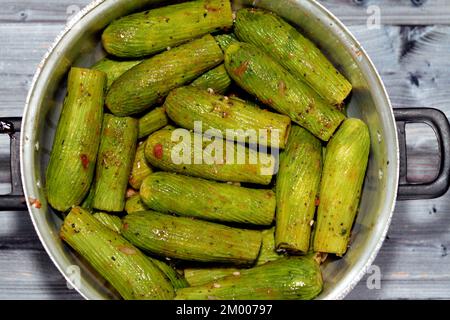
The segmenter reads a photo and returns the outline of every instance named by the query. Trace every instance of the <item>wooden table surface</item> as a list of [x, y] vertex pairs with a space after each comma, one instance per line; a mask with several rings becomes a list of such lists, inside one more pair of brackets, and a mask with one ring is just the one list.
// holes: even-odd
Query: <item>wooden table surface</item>
[[[363, 45], [379, 70], [389, 93], [394, 107], [431, 107], [440, 109], [450, 116], [450, 0], [373, 0], [369, 1], [345, 0], [326, 0], [321, 2], [346, 24]], [[388, 236], [374, 264], [381, 269], [381, 289], [368, 289], [366, 276], [350, 294], [349, 299], [450, 299], [450, 255], [446, 252], [450, 245], [450, 192], [438, 199], [425, 201], [398, 201]], [[34, 72], [43, 55], [71, 16], [87, 4], [90, 0], [0, 0], [0, 117], [21, 116], [27, 92]], [[75, 291], [67, 288], [66, 283], [46, 254], [34, 230], [27, 212], [0, 212], [0, 299], [82, 299]], [[436, 174], [439, 161], [434, 134], [426, 125], [410, 125], [408, 129], [409, 177], [418, 181], [432, 179]], [[379, 10], [381, 14], [381, 25], [377, 28], [367, 28], [367, 18]], [[7, 161], [7, 137], [0, 137], [0, 161]], [[6, 185], [10, 175], [4, 170], [0, 174], [0, 192], [7, 192]]]

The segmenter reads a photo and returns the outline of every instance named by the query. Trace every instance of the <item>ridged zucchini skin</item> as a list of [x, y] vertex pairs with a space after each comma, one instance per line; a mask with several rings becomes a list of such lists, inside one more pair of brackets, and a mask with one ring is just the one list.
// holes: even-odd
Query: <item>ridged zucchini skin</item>
[[164, 99], [169, 92], [173, 89], [188, 83], [192, 81], [205, 72], [223, 62], [223, 52], [210, 34], [203, 37], [164, 52], [146, 60], [126, 72], [113, 83], [106, 97], [106, 104], [109, 110], [114, 114], [118, 116], [127, 116], [145, 111]]
[[339, 256], [344, 255], [347, 250], [352, 226], [357, 213], [367, 166], [370, 149], [370, 136], [368, 126], [361, 120], [350, 118], [344, 122], [327, 146], [320, 191], [320, 203], [318, 208], [316, 228], [314, 240], [314, 251], [319, 252], [333, 253]]
[[184, 270], [184, 274], [186, 279], [190, 286], [194, 287], [204, 285], [223, 278], [229, 276], [234, 275], [239, 276], [241, 269], [229, 267], [225, 268], [188, 268]]
[[215, 39], [223, 51], [225, 52], [228, 47], [233, 43], [238, 43], [239, 41], [234, 33], [230, 33], [232, 34], [222, 34], [215, 36]]
[[110, 214], [103, 212], [97, 212], [92, 215], [96, 219], [103, 225], [109, 229], [119, 234], [120, 234], [121, 230], [122, 222], [120, 217]]
[[331, 136], [343, 120], [345, 116], [330, 104], [324, 100], [312, 89], [306, 84], [296, 78], [274, 60], [266, 54], [260, 49], [253, 45], [245, 43], [238, 43], [230, 45], [225, 54], [225, 66], [229, 74], [235, 82], [245, 90], [255, 96], [264, 103], [270, 106], [279, 112], [288, 116], [296, 123], [306, 128], [321, 140], [328, 141]]
[[197, 88], [206, 89], [212, 89], [216, 93], [220, 94], [224, 94], [231, 85], [231, 79], [228, 74], [223, 64], [222, 64], [205, 73], [191, 83], [191, 85]]
[[322, 290], [323, 283], [319, 265], [312, 259], [304, 257], [290, 257], [267, 263], [257, 267], [245, 270], [241, 270], [239, 275], [231, 275], [204, 285], [197, 286], [176, 290], [176, 300], [309, 300], [315, 298]]
[[200, 1], [192, 1], [163, 7], [126, 16], [111, 23], [105, 30], [102, 35], [102, 42], [105, 49], [110, 54], [121, 57], [129, 57], [133, 58], [147, 56], [158, 52], [164, 50], [168, 47], [174, 47], [193, 38], [224, 29], [231, 28], [233, 21], [230, 0], [202, 0]]
[[113, 82], [119, 78], [123, 74], [130, 69], [135, 66], [142, 62], [144, 60], [128, 60], [130, 61], [125, 60], [121, 61], [122, 60], [115, 60], [108, 57], [105, 57], [93, 65], [91, 69], [100, 71], [104, 72], [107, 76], [107, 83], [106, 88], [108, 91]]
[[120, 212], [124, 210], [126, 191], [136, 149], [138, 129], [138, 120], [128, 117], [118, 117], [105, 113], [103, 125], [102, 134], [96, 171], [95, 188], [95, 193], [92, 206], [99, 211]]
[[331, 63], [315, 45], [296, 30], [296, 29], [274, 13], [260, 9], [250, 8], [237, 10], [234, 32], [241, 41], [253, 44], [264, 51], [299, 79], [305, 82], [315, 90], [323, 99], [332, 104], [337, 105], [341, 105], [352, 89], [352, 85]]
[[162, 261], [155, 258], [149, 257], [148, 257], [154, 265], [156, 265], [164, 274], [168, 280], [170, 280], [171, 284], [173, 285], [174, 289], [179, 289], [184, 288], [189, 286], [189, 284], [183, 275], [182, 275], [170, 265]]
[[[199, 164], [195, 164], [195, 160], [194, 156], [196, 151], [194, 139], [200, 139], [202, 136], [192, 133], [186, 135], [191, 139], [190, 152], [190, 159], [189, 164], [183, 163], [175, 163], [172, 158], [172, 151], [178, 157], [177, 146], [189, 146], [188, 141], [183, 141], [183, 139], [172, 141], [174, 130], [161, 130], [152, 134], [146, 141], [145, 154], [147, 161], [154, 167], [165, 171], [174, 172], [207, 179], [228, 182], [244, 182], [267, 185], [271, 182], [275, 160], [271, 155], [268, 160], [263, 160], [258, 156], [258, 163], [252, 164], [247, 161], [243, 165], [235, 162], [230, 163], [226, 161], [226, 150], [227, 146], [235, 150], [234, 154], [237, 155], [237, 148], [235, 143], [229, 142], [224, 142], [223, 158], [211, 164], [206, 163], [203, 161]], [[252, 149], [245, 148], [246, 159], [249, 158], [250, 153], [256, 154]], [[202, 151], [206, 149], [210, 143], [203, 140]]]
[[276, 202], [274, 193], [270, 190], [245, 188], [225, 183], [220, 183], [198, 178], [164, 172], [157, 172], [146, 178], [143, 183], [140, 192], [141, 199], [148, 208], [163, 213], [175, 213], [179, 215], [207, 220], [223, 222], [233, 222], [260, 225], [271, 225], [274, 219]]
[[88, 193], [93, 177], [100, 139], [103, 115], [104, 92], [106, 81], [106, 75], [102, 72], [79, 68], [72, 68], [69, 73], [67, 88], [68, 93], [65, 99], [61, 115], [58, 124], [46, 173], [46, 185], [48, 202], [53, 208], [59, 211], [66, 211], [72, 207], [81, 203]]
[[174, 290], [171, 284], [160, 270], [152, 263], [147, 258], [144, 254], [115, 232], [109, 229], [96, 219], [88, 212], [78, 207], [74, 207], [65, 219], [60, 232], [60, 237], [91, 264], [119, 293], [125, 300], [142, 299], [172, 299], [174, 295]]
[[147, 177], [153, 173], [153, 169], [147, 162], [144, 151], [145, 149], [145, 143], [140, 143], [137, 148], [134, 159], [129, 179], [129, 183], [135, 190], [139, 190], [143, 182]]
[[139, 193], [132, 196], [126, 200], [125, 207], [125, 211], [129, 214], [142, 211], [148, 211], [149, 209], [143, 202]]
[[80, 205], [81, 207], [82, 208], [92, 213], [93, 211], [93, 206], [92, 206], [95, 194], [95, 189], [93, 185], [92, 184], [87, 195], [81, 203]]
[[[227, 267], [223, 268], [217, 267], [210, 268], [206, 267], [200, 267], [198, 268], [188, 268], [184, 270], [185, 277], [190, 286], [197, 286], [206, 284], [231, 275], [239, 276], [242, 269]], [[283, 258], [283, 256], [275, 252], [275, 228], [272, 228], [261, 231], [262, 237], [262, 244], [259, 255], [256, 261], [255, 265], [258, 266]]]
[[253, 230], [238, 229], [214, 223], [182, 217], [176, 217], [151, 211], [135, 213], [124, 217], [122, 231], [125, 238], [138, 247], [157, 255], [184, 260], [204, 262], [231, 263], [229, 264], [245, 265], [252, 264], [257, 258], [261, 245], [261, 233]]
[[283, 257], [283, 255], [281, 255], [276, 252], [275, 241], [275, 228], [270, 228], [272, 229], [268, 229], [261, 231], [262, 235], [262, 244], [260, 252], [257, 260], [256, 263], [257, 266], [262, 265], [268, 262], [272, 261], [277, 260]]
[[[174, 289], [178, 289], [190, 286], [189, 285], [186, 279], [181, 275], [173, 268], [164, 262], [152, 257], [147, 256], [147, 259], [157, 267], [166, 277], [173, 285]], [[97, 219], [102, 225], [115, 232], [119, 234], [121, 233], [122, 221], [120, 217], [106, 213], [101, 212], [93, 213], [93, 217]]]
[[[203, 132], [210, 130], [219, 130], [225, 139], [227, 136], [227, 130], [233, 130], [237, 133], [233, 139], [242, 142], [251, 142], [255, 144], [266, 145], [278, 148], [284, 148], [289, 132], [291, 122], [289, 117], [261, 109], [253, 104], [237, 99], [230, 99], [221, 95], [213, 94], [201, 89], [188, 86], [178, 88], [172, 91], [166, 99], [164, 106], [169, 117], [180, 126], [192, 130], [194, 129], [195, 121], [201, 121]], [[271, 137], [275, 137], [274, 141]]]
[[164, 108], [160, 107], [157, 107], [146, 114], [139, 119], [139, 129], [138, 138], [141, 139], [146, 137], [152, 133], [162, 128], [168, 124], [169, 118], [168, 118]]
[[309, 248], [311, 228], [311, 222], [314, 218], [316, 207], [316, 197], [319, 191], [322, 168], [322, 146], [320, 141], [305, 129], [298, 126], [293, 126], [291, 130], [291, 134], [289, 138], [287, 148], [280, 154], [280, 165], [276, 183], [277, 204], [276, 223], [276, 248], [294, 252], [307, 253]]

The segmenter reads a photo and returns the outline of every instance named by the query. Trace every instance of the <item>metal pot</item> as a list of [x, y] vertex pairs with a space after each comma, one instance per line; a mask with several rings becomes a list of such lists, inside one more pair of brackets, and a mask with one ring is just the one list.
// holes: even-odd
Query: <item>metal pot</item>
[[[393, 110], [381, 79], [369, 58], [361, 46], [341, 22], [317, 2], [301, 0], [262, 0], [258, 1], [234, 1], [234, 6], [253, 5], [274, 11], [302, 29], [305, 34], [315, 41], [350, 80], [354, 87], [350, 101], [349, 114], [364, 120], [369, 125], [372, 142], [370, 159], [359, 213], [354, 227], [350, 250], [344, 257], [325, 263], [323, 270], [325, 283], [324, 292], [318, 297], [324, 299], [342, 299], [356, 285], [373, 261], [382, 244], [389, 226], [398, 192], [398, 199], [432, 198], [440, 196], [448, 189], [450, 168], [450, 128], [448, 120], [440, 111], [432, 109], [405, 109]], [[19, 150], [19, 135], [20, 119], [3, 119], [1, 130], [11, 135], [12, 194], [0, 197], [0, 209], [28, 209], [37, 233], [48, 254], [63, 275], [70, 281], [74, 265], [79, 265], [81, 272], [81, 281], [73, 285], [83, 297], [90, 299], [101, 299], [117, 297], [99, 276], [74, 254], [60, 239], [58, 235], [61, 219], [47, 204], [45, 193], [45, 171], [65, 92], [65, 79], [70, 66], [89, 66], [104, 55], [100, 43], [101, 30], [112, 20], [135, 11], [154, 6], [165, 1], [145, 0], [96, 0], [79, 13], [68, 25], [58, 38], [37, 69], [26, 104], [22, 122]], [[405, 126], [406, 122], [425, 122], [432, 126], [437, 135], [441, 154], [441, 166], [439, 176], [433, 183], [422, 185], [409, 185], [406, 176]], [[20, 154], [20, 172], [18, 162], [18, 154]]]

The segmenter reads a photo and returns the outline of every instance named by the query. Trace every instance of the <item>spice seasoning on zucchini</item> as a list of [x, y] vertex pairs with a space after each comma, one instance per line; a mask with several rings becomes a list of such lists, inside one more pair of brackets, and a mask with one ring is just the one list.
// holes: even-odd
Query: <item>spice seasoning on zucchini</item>
[[327, 147], [320, 190], [320, 203], [318, 209], [314, 243], [314, 250], [318, 252], [334, 253], [339, 256], [344, 255], [347, 250], [352, 226], [356, 217], [369, 156], [370, 146], [370, 137], [367, 125], [359, 119], [347, 119], [330, 141]]
[[116, 212], [121, 212], [124, 208], [126, 191], [136, 148], [138, 129], [138, 120], [127, 117], [118, 117], [105, 113], [96, 171], [95, 188], [95, 194], [93, 202], [93, 207], [101, 211]]
[[203, 285], [196, 286], [177, 290], [175, 299], [180, 300], [309, 300], [315, 298], [322, 290], [323, 283], [320, 268], [316, 261], [310, 258], [304, 257], [291, 257], [270, 262], [254, 268], [240, 270], [239, 272]]
[[169, 120], [166, 114], [165, 109], [161, 107], [157, 107], [146, 114], [139, 119], [139, 130], [138, 137], [139, 139], [144, 138], [167, 125]]
[[107, 76], [107, 84], [106, 88], [108, 91], [113, 82], [119, 78], [123, 74], [130, 69], [135, 66], [142, 62], [142, 60], [133, 60], [129, 61], [125, 60], [121, 61], [122, 60], [114, 60], [108, 57], [106, 57], [92, 66], [92, 70], [98, 70], [104, 72]]
[[108, 53], [121, 57], [140, 57], [147, 56], [162, 51], [169, 47], [174, 47], [191, 39], [210, 33], [231, 27], [233, 23], [233, 18], [231, 8], [230, 0], [202, 0], [200, 1], [193, 1], [172, 5], [137, 13], [123, 17], [111, 23], [105, 30], [102, 35], [102, 42], [105, 49]]
[[88, 194], [94, 174], [95, 165], [99, 146], [103, 115], [103, 100], [106, 76], [103, 72], [79, 68], [71, 68], [68, 78], [67, 93], [57, 128], [49, 163], [46, 174], [46, 185], [48, 202], [55, 209], [59, 211], [66, 211], [72, 207], [81, 203]]
[[129, 180], [129, 183], [134, 189], [139, 190], [144, 179], [153, 173], [153, 170], [150, 165], [146, 161], [144, 152], [145, 148], [145, 143], [140, 143], [137, 148]]
[[245, 188], [225, 183], [221, 183], [165, 172], [157, 172], [145, 179], [140, 190], [141, 199], [149, 209], [164, 213], [175, 213], [179, 215], [214, 221], [233, 222], [260, 225], [270, 225], [274, 219], [276, 202], [274, 193], [270, 190]]
[[276, 226], [276, 248], [293, 252], [307, 253], [309, 248], [311, 228], [311, 222], [314, 217], [316, 206], [316, 197], [319, 191], [322, 167], [322, 146], [319, 140], [306, 130], [298, 126], [293, 126], [288, 141], [287, 148], [280, 154], [280, 166], [276, 184], [277, 201]]
[[313, 90], [308, 85], [294, 77], [274, 60], [258, 48], [250, 44], [242, 43], [230, 44], [225, 54], [225, 66], [229, 74], [235, 82], [245, 90], [255, 96], [262, 102], [270, 106], [279, 112], [288, 116], [295, 122], [308, 130], [321, 140], [328, 141], [331, 136], [343, 120], [345, 116], [330, 104], [325, 101]]
[[127, 116], [145, 111], [158, 103], [162, 103], [167, 94], [173, 89], [188, 83], [192, 81], [210, 69], [220, 64], [223, 60], [223, 53], [219, 46], [211, 35], [207, 35], [201, 38], [193, 40], [190, 42], [159, 54], [148, 59], [127, 71], [113, 83], [106, 97], [106, 105], [112, 113], [118, 116]]
[[261, 235], [259, 231], [239, 229], [209, 222], [182, 217], [176, 217], [151, 211], [135, 213], [124, 217], [122, 231], [125, 238], [138, 247], [157, 255], [184, 260], [206, 262], [228, 263], [242, 265], [251, 264], [255, 262], [261, 247]]
[[260, 9], [250, 8], [245, 8], [237, 11], [234, 32], [241, 41], [253, 44], [261, 49], [294, 75], [297, 78], [305, 82], [310, 86], [325, 100], [329, 103], [336, 105], [341, 105], [352, 89], [352, 85], [331, 63], [315, 45], [296, 30], [296, 29], [274, 13]]
[[129, 214], [131, 214], [135, 212], [146, 211], [150, 209], [143, 203], [143, 202], [139, 193], [134, 195], [133, 195], [126, 200], [125, 207], [125, 211]]
[[289, 117], [263, 110], [253, 104], [244, 101], [239, 99], [233, 99], [188, 86], [179, 88], [172, 91], [166, 99], [164, 106], [169, 117], [176, 123], [182, 127], [192, 130], [195, 128], [196, 121], [201, 121], [203, 133], [209, 130], [220, 131], [224, 138], [228, 138], [227, 130], [233, 130], [236, 134], [230, 137], [240, 142], [249, 142], [253, 144], [265, 145], [277, 148], [284, 148], [289, 132], [291, 122]]
[[231, 78], [229, 77], [224, 65], [222, 64], [217, 67], [205, 73], [190, 84], [197, 88], [205, 89], [209, 90], [213, 90], [213, 92], [221, 94], [225, 93], [231, 84]]
[[[223, 150], [222, 155], [215, 157], [210, 165], [207, 161], [199, 156], [205, 155], [209, 155], [208, 151], [211, 144], [203, 139], [203, 144], [199, 142], [198, 147], [196, 141], [202, 140], [202, 136], [194, 133], [165, 130], [160, 130], [151, 135], [146, 142], [145, 155], [148, 162], [154, 167], [167, 171], [208, 179], [227, 182], [245, 182], [266, 185], [270, 184], [275, 168], [275, 157], [260, 153], [246, 147], [242, 147], [242, 152], [237, 149], [237, 145], [232, 142], [223, 141]], [[244, 155], [244, 164], [237, 163], [237, 159], [238, 152]], [[234, 158], [230, 157], [232, 161], [227, 161], [227, 156], [233, 151]], [[250, 163], [249, 159], [257, 159], [255, 164]]]
[[104, 226], [88, 212], [78, 207], [74, 207], [66, 217], [60, 231], [60, 237], [89, 262], [92, 267], [108, 281], [119, 293], [123, 298], [128, 300], [137, 299], [172, 299], [174, 295], [174, 290], [171, 284], [160, 270], [140, 251], [118, 234]]

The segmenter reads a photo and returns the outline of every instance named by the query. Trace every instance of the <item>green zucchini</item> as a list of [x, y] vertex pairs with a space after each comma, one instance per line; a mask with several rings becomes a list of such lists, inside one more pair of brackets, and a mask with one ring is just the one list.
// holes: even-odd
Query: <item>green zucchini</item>
[[121, 212], [124, 208], [126, 191], [136, 148], [138, 128], [138, 120], [127, 117], [117, 117], [109, 114], [105, 114], [102, 132], [102, 138], [100, 146], [96, 171], [95, 188], [95, 194], [92, 206], [100, 211], [117, 212]]
[[[166, 263], [155, 258], [147, 256], [148, 260], [161, 270], [166, 277], [173, 285], [174, 289], [178, 289], [183, 288], [189, 286], [187, 280], [180, 274], [176, 270]], [[100, 222], [106, 227], [111, 230], [119, 234], [121, 233], [122, 223], [122, 219], [116, 216], [101, 212], [98, 212], [92, 215]]]
[[92, 267], [108, 281], [119, 293], [125, 299], [172, 299], [174, 295], [174, 290], [171, 284], [160, 270], [151, 262], [147, 258], [144, 254], [115, 232], [109, 229], [96, 219], [88, 212], [78, 207], [74, 207], [66, 217], [60, 231], [60, 237], [92, 265]]
[[144, 138], [167, 125], [169, 120], [166, 114], [165, 109], [161, 107], [157, 107], [146, 114], [139, 119], [139, 130], [138, 137], [139, 139]]
[[[231, 275], [240, 276], [242, 269], [240, 269], [229, 267], [216, 267], [212, 268], [202, 267], [197, 268], [188, 268], [184, 270], [185, 277], [190, 286], [197, 286], [206, 284]], [[259, 255], [256, 261], [256, 266], [262, 265], [271, 261], [277, 260], [284, 257], [275, 252], [275, 228], [272, 228], [261, 231], [262, 237], [262, 244]]]
[[232, 34], [223, 34], [217, 35], [216, 34], [215, 39], [223, 51], [224, 53], [228, 47], [233, 43], [236, 43], [240, 41], [236, 38], [235, 34], [231, 33]]
[[202, 0], [200, 1], [193, 1], [167, 6], [129, 15], [112, 22], [105, 30], [102, 35], [102, 42], [105, 49], [110, 54], [121, 57], [131, 57], [133, 58], [147, 56], [164, 50], [168, 47], [174, 47], [193, 38], [224, 29], [231, 28], [233, 21], [230, 0]]
[[283, 257], [283, 255], [281, 255], [276, 252], [275, 241], [275, 228], [270, 228], [272, 229], [268, 229], [261, 231], [262, 235], [262, 244], [260, 252], [257, 260], [256, 263], [257, 266], [262, 265], [268, 262], [272, 261], [277, 260]]
[[261, 245], [261, 233], [257, 231], [239, 229], [209, 222], [182, 217], [176, 217], [151, 211], [135, 213], [124, 217], [122, 231], [125, 238], [138, 247], [157, 255], [184, 260], [206, 262], [229, 263], [243, 265], [254, 263], [258, 255]]
[[59, 211], [66, 211], [73, 206], [81, 204], [88, 193], [93, 179], [97, 153], [99, 146], [103, 115], [103, 100], [106, 81], [106, 76], [103, 72], [77, 68], [72, 68], [69, 73], [67, 88], [68, 93], [65, 99], [55, 136], [46, 175], [46, 185], [48, 202], [55, 209]]
[[242, 43], [231, 44], [225, 54], [225, 65], [229, 74], [243, 89], [252, 94], [264, 103], [270, 106], [279, 112], [288, 115], [293, 121], [307, 129], [316, 136], [324, 141], [328, 141], [331, 136], [343, 120], [345, 116], [322, 98], [306, 84], [296, 78], [260, 49], [250, 44]]
[[158, 172], [151, 175], [144, 180], [140, 191], [141, 199], [148, 208], [163, 213], [175, 213], [179, 215], [214, 221], [233, 222], [260, 225], [270, 225], [274, 219], [276, 202], [274, 193], [270, 190], [245, 188], [225, 183], [220, 183], [207, 180], [164, 172]]
[[183, 275], [182, 275], [176, 270], [173, 267], [166, 263], [155, 258], [148, 257], [154, 265], [156, 265], [165, 275], [170, 281], [175, 289], [179, 289], [184, 288], [189, 286], [189, 284]]
[[101, 224], [107, 227], [111, 230], [116, 232], [120, 234], [121, 230], [122, 222], [120, 217], [110, 214], [102, 212], [97, 212], [93, 214], [93, 217], [97, 219]]
[[127, 71], [113, 83], [106, 97], [106, 105], [112, 113], [118, 116], [126, 116], [142, 112], [150, 108], [159, 102], [162, 102], [166, 95], [173, 89], [183, 85], [192, 81], [205, 72], [223, 62], [223, 52], [210, 34], [203, 37], [152, 57]]
[[248, 8], [237, 10], [234, 32], [241, 41], [250, 43], [260, 48], [278, 62], [300, 80], [302, 80], [318, 92], [321, 97], [329, 103], [336, 105], [341, 105], [352, 89], [350, 82], [341, 74], [312, 42], [297, 31], [296, 29], [274, 13], [260, 9]]
[[[154, 133], [148, 138], [146, 142], [145, 155], [148, 162], [153, 166], [163, 170], [214, 180], [229, 182], [246, 182], [266, 185], [270, 183], [275, 169], [275, 157], [260, 153], [251, 149], [243, 147], [238, 148], [235, 143], [219, 140], [219, 152], [211, 159], [205, 156], [213, 153], [210, 147], [215, 146], [214, 142], [207, 142], [205, 138], [198, 134], [191, 133], [184, 129], [179, 130], [161, 130]], [[237, 154], [244, 154], [243, 164], [238, 163]], [[223, 145], [222, 155], [220, 155], [220, 146]], [[255, 159], [254, 165], [249, 159]]]
[[[241, 142], [250, 142], [254, 144], [267, 145], [276, 148], [284, 148], [289, 132], [291, 122], [289, 117], [263, 110], [254, 105], [238, 99], [230, 99], [221, 95], [211, 94], [204, 90], [191, 87], [182, 87], [172, 91], [166, 99], [164, 106], [169, 117], [176, 123], [182, 127], [192, 130], [195, 128], [195, 121], [202, 121], [203, 134], [208, 130], [220, 131], [223, 137]], [[228, 134], [232, 129], [235, 134]]]
[[322, 167], [322, 147], [321, 142], [306, 130], [298, 126], [293, 126], [291, 130], [291, 134], [288, 140], [287, 148], [280, 154], [280, 166], [276, 184], [277, 201], [276, 226], [276, 248], [294, 252], [307, 253], [309, 248], [311, 228], [311, 222], [313, 221], [316, 207], [316, 197], [319, 191]]
[[107, 83], [106, 88], [108, 91], [113, 82], [119, 78], [123, 74], [130, 69], [135, 66], [142, 62], [144, 60], [129, 60], [131, 61], [123, 60], [124, 61], [119, 60], [115, 60], [108, 57], [105, 57], [92, 66], [92, 70], [98, 70], [104, 72], [107, 76]]
[[225, 277], [234, 275], [239, 277], [241, 269], [234, 268], [230, 267], [223, 268], [188, 268], [184, 270], [184, 274], [186, 279], [190, 286], [195, 287], [193, 286], [198, 286], [207, 284], [214, 281], [221, 279]]
[[145, 147], [145, 143], [140, 143], [137, 148], [133, 164], [131, 171], [131, 174], [129, 178], [129, 183], [134, 189], [139, 190], [145, 178], [146, 178], [153, 173], [153, 169], [147, 162], [145, 158], [145, 152], [144, 154]]
[[92, 213], [93, 211], [93, 205], [92, 207], [94, 197], [95, 195], [95, 188], [92, 184], [87, 195], [83, 201], [82, 202], [80, 206], [84, 209]]
[[129, 214], [131, 214], [135, 212], [146, 211], [149, 209], [143, 202], [139, 193], [134, 195], [133, 195], [126, 200], [125, 207], [125, 211]]
[[203, 89], [213, 90], [214, 93], [224, 94], [231, 85], [231, 80], [223, 64], [222, 64], [217, 67], [205, 73], [191, 83], [192, 86]]
[[342, 125], [327, 146], [320, 191], [320, 203], [318, 208], [316, 228], [314, 242], [314, 251], [319, 252], [333, 253], [339, 256], [344, 255], [347, 250], [352, 226], [357, 213], [367, 166], [370, 147], [370, 137], [367, 125], [359, 119], [348, 119]]
[[196, 286], [177, 290], [176, 295], [176, 300], [309, 300], [315, 298], [322, 290], [323, 282], [319, 265], [313, 259], [304, 257], [292, 257], [273, 261], [257, 267], [245, 270], [240, 270], [240, 274], [234, 274], [203, 285]]

